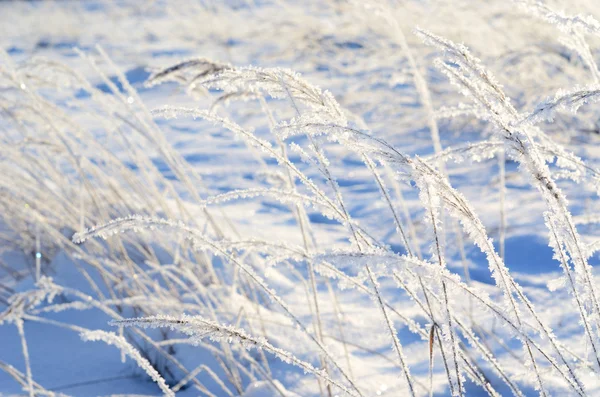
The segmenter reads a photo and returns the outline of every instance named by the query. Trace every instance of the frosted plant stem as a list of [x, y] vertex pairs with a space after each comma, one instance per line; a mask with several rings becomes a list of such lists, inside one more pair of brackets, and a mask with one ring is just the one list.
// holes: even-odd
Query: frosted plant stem
[[499, 243], [499, 253], [500, 257], [504, 262], [505, 258], [505, 246], [506, 224], [506, 199], [505, 201], [506, 191], [505, 151], [503, 147], [498, 154], [499, 178], [500, 214]]
[[[323, 344], [323, 332], [321, 320], [321, 315], [319, 307], [317, 292], [317, 287], [314, 268], [312, 260], [308, 259], [307, 263], [310, 283], [313, 301], [315, 309], [316, 325], [316, 330], [318, 333], [319, 341]], [[321, 360], [326, 373], [330, 374], [329, 373], [327, 362], [323, 357]], [[331, 397], [332, 393], [331, 388], [328, 383], [326, 386], [328, 396]]]
[[171, 397], [175, 397], [175, 393], [171, 390], [162, 377], [150, 363], [147, 359], [143, 358], [141, 354], [123, 338], [113, 333], [97, 330], [95, 331], [86, 331], [81, 334], [82, 339], [86, 341], [102, 341], [110, 345], [116, 346], [137, 363], [139, 367], [145, 371], [159, 387], [165, 396]]
[[[439, 347], [448, 381], [448, 384], [450, 389], [451, 395], [455, 394], [450, 367], [449, 366], [448, 361], [442, 340], [439, 334], [439, 326], [436, 326], [434, 331], [438, 340]], [[419, 276], [419, 283], [423, 292], [424, 296], [427, 306], [427, 310], [421, 305], [423, 311], [428, 314], [433, 324], [437, 324], [427, 291], [423, 282]], [[404, 288], [413, 298], [417, 302], [418, 302], [416, 294], [411, 293], [407, 286], [397, 277], [397, 281], [402, 283]]]
[[389, 208], [393, 216], [397, 229], [401, 236], [404, 244], [409, 256], [413, 256], [412, 250], [410, 245], [405, 234], [404, 229], [401, 223], [392, 203], [389, 195], [379, 174], [376, 169], [376, 166], [372, 160], [366, 155], [362, 155], [363, 160], [373, 175], [377, 183], [381, 193], [384, 197]]
[[377, 303], [382, 313], [386, 325], [391, 336], [394, 349], [398, 357], [398, 361], [404, 374], [411, 396], [415, 397], [415, 392], [413, 384], [413, 380], [410, 374], [410, 371], [403, 353], [402, 348], [392, 321], [389, 317], [379, 291], [376, 280], [369, 266], [367, 264], [366, 268], [369, 278], [373, 287]]
[[[458, 389], [458, 395], [463, 395], [463, 387], [457, 359], [456, 344], [449, 304], [446, 283], [442, 279], [442, 287], [444, 295], [444, 302], [446, 314], [448, 321], [449, 332], [451, 340], [452, 351], [457, 383]], [[438, 260], [440, 267], [444, 268], [444, 262], [437, 231], [437, 221], [434, 212], [429, 185], [426, 185], [426, 192], [428, 200], [428, 204], [435, 241], [435, 251], [437, 254]]]
[[393, 176], [393, 172], [388, 164], [384, 163], [383, 166], [387, 175], [393, 186], [398, 200], [399, 200], [406, 223], [408, 226], [408, 231], [410, 236], [413, 243], [413, 248], [418, 258], [422, 260], [422, 256], [420, 248], [420, 242], [417, 236], [414, 225], [411, 218], [410, 214], [400, 186]]
[[35, 278], [36, 282], [40, 280], [41, 274], [41, 252], [40, 229], [40, 224], [41, 218], [40, 220], [36, 219], [35, 228], [35, 269], [36, 273], [35, 274]]
[[[80, 217], [79, 226], [80, 230], [84, 230], [85, 228], [85, 190], [84, 183], [80, 181], [79, 196], [79, 207]], [[83, 172], [83, 160], [80, 160], [80, 168]]]
[[338, 329], [342, 343], [343, 343], [344, 353], [350, 376], [354, 379], [354, 376], [350, 360], [350, 356], [345, 335], [344, 328], [342, 325], [342, 318], [345, 316], [340, 305], [336, 294], [331, 285], [330, 281], [326, 279], [326, 284], [332, 301], [334, 306], [334, 312]]
[[[575, 286], [575, 284], [567, 263], [566, 256], [562, 248], [558, 243], [558, 238], [555, 230], [552, 224], [548, 221], [548, 226], [551, 232], [551, 236], [556, 242], [561, 264], [567, 276], [573, 297], [576, 302], [585, 331], [593, 351], [595, 360], [600, 368], [600, 361], [599, 356], [590, 327], [588, 317], [585, 312], [578, 292]], [[577, 382], [577, 379], [569, 366], [569, 369]], [[583, 386], [578, 383], [581, 388]]]
[[429, 397], [433, 397], [433, 378], [434, 356], [434, 340], [435, 322], [430, 327], [430, 331], [428, 343], [429, 343]]
[[23, 356], [25, 363], [28, 389], [29, 397], [35, 397], [32, 374], [30, 362], [30, 358], [24, 331], [23, 320], [18, 318], [15, 322], [20, 338]]

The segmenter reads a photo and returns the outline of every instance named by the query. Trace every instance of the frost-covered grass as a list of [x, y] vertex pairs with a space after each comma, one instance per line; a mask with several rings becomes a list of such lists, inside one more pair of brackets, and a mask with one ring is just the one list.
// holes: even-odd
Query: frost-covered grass
[[600, 72], [596, 60], [600, 27], [593, 1], [564, 2], [374, 1], [287, 2], [0, 3], [0, 238], [0, 394], [55, 395], [359, 396], [597, 395], [600, 391], [600, 299], [596, 266], [599, 249], [600, 131], [596, 101], [600, 98]]

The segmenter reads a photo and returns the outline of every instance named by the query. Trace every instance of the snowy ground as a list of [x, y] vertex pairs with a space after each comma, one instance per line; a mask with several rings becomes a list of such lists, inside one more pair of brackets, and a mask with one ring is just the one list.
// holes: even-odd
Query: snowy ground
[[[321, 271], [316, 274], [316, 293], [320, 315], [315, 317], [309, 263], [336, 249], [359, 249], [347, 227], [309, 206], [306, 210], [310, 233], [302, 234], [295, 200], [260, 196], [209, 204], [210, 218], [198, 200], [241, 189], [286, 189], [286, 167], [219, 124], [183, 116], [167, 120], [147, 112], [166, 105], [210, 109], [220, 92], [169, 82], [149, 87], [145, 82], [160, 69], [190, 58], [203, 58], [239, 67], [288, 68], [300, 73], [306, 81], [332, 93], [352, 125], [388, 142], [398, 151], [442, 169], [435, 151], [490, 140], [498, 130], [490, 120], [481, 120], [471, 114], [443, 117], [444, 110], [469, 102], [433, 64], [444, 52], [424, 44], [413, 32], [417, 26], [467, 46], [497, 78], [515, 108], [524, 115], [559, 90], [598, 85], [597, 60], [600, 31], [572, 23], [566, 31], [506, 1], [413, 1], [394, 2], [382, 9], [377, 3], [248, 1], [208, 2], [164, 1], [132, 2], [0, 2], [0, 145], [0, 256], [0, 394], [159, 395], [162, 391], [132, 359], [123, 360], [117, 347], [81, 339], [83, 330], [103, 330], [125, 335], [180, 395], [307, 396], [328, 394], [325, 383], [262, 350], [240, 348], [236, 342], [205, 340], [195, 348], [178, 331], [114, 327], [109, 320], [156, 315], [198, 315], [241, 328], [321, 369], [323, 356], [313, 340], [318, 338], [366, 396], [409, 396], [409, 387], [376, 300]], [[496, 152], [480, 161], [442, 162], [450, 184], [467, 198], [512, 275], [534, 305], [539, 319], [553, 331], [584, 388], [570, 387], [540, 352], [559, 358], [521, 302], [525, 331], [541, 348], [535, 353], [544, 385], [552, 395], [600, 395], [600, 365], [587, 338], [568, 286], [547, 287], [564, 274], [550, 241], [543, 213], [549, 209], [528, 171], [509, 156], [502, 168]], [[299, 134], [285, 141], [288, 159], [334, 201], [338, 198], [324, 175], [329, 171], [336, 179], [349, 217], [391, 254], [406, 255], [407, 250], [375, 178], [358, 153], [322, 137], [315, 137], [330, 162], [326, 168], [304, 161], [292, 142], [310, 153], [311, 139]], [[568, 202], [583, 247], [600, 249], [599, 182], [600, 140], [597, 104], [584, 105], [577, 114], [559, 112], [553, 121], [538, 124], [550, 138], [585, 161], [589, 173], [578, 183], [565, 179], [558, 162], [549, 166]], [[392, 317], [417, 396], [430, 394], [428, 335], [432, 322], [425, 312], [391, 276], [390, 263], [372, 256], [382, 297], [401, 317]], [[457, 288], [451, 287], [452, 312], [473, 329], [523, 395], [538, 395], [537, 383], [523, 344], [510, 327]], [[198, 229], [219, 241], [261, 241], [303, 248], [303, 256], [284, 258], [284, 250], [237, 247], [224, 257], [195, 251], [181, 230], [166, 229], [129, 233], [79, 245], [69, 242], [74, 232], [132, 214], [166, 217]], [[448, 269], [508, 313], [512, 312], [488, 268], [488, 258], [448, 213], [442, 212], [440, 239]], [[437, 265], [428, 210], [412, 176], [395, 174], [378, 165], [416, 256]], [[282, 99], [218, 102], [214, 109], [279, 148], [263, 109], [271, 109], [275, 122], [294, 119], [296, 103], [284, 94]], [[43, 299], [24, 309], [14, 303], [35, 289], [36, 266], [61, 289], [50, 303]], [[306, 333], [235, 265], [237, 260], [258, 272], [306, 328]], [[464, 348], [499, 395], [515, 393], [476, 348]], [[433, 396], [450, 396], [449, 378], [436, 344], [431, 382]], [[361, 258], [331, 259], [331, 263], [371, 291]], [[553, 9], [600, 17], [593, 0], [547, 2]], [[563, 37], [588, 40], [592, 64], [573, 49], [586, 47], [580, 42], [566, 47]], [[467, 397], [489, 394], [470, 378], [464, 382]], [[599, 324], [592, 303], [584, 303], [597, 341]], [[600, 263], [597, 250], [588, 260], [595, 274]], [[329, 364], [332, 378], [349, 387], [343, 376]], [[424, 98], [419, 76], [425, 79], [431, 103]], [[178, 383], [197, 368], [196, 382]], [[431, 296], [442, 296], [433, 276]], [[439, 131], [439, 145], [432, 136], [432, 123]], [[27, 355], [18, 330], [23, 323]], [[141, 335], [158, 342], [166, 356]], [[413, 320], [421, 334], [406, 326]], [[416, 292], [416, 278], [406, 284]], [[333, 386], [331, 395], [344, 394]]]

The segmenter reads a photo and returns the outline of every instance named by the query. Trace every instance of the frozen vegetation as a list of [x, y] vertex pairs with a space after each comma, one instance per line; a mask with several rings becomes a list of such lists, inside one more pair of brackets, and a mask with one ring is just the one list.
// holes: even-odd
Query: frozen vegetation
[[600, 396], [600, 118], [600, 96], [600, 11], [595, 0], [456, 0], [156, 1], [0, 2], [0, 395], [50, 396], [149, 395], [276, 397], [321, 396]]

